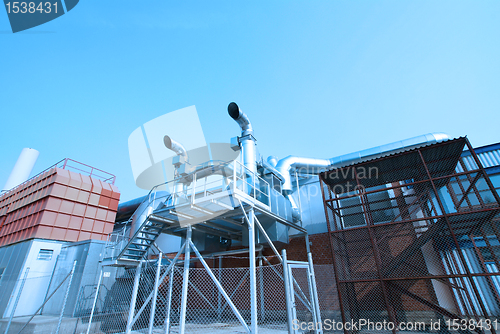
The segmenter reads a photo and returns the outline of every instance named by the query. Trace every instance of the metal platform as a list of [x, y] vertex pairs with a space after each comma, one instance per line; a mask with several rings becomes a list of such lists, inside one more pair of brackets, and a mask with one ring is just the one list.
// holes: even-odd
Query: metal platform
[[[102, 263], [105, 266], [114, 266], [137, 267], [126, 332], [130, 333], [146, 305], [151, 302], [150, 334], [153, 327], [156, 301], [158, 288], [175, 267], [183, 264], [182, 295], [180, 314], [179, 333], [186, 333], [186, 319], [190, 263], [194, 258], [201, 263], [244, 330], [249, 333], [257, 333], [256, 245], [264, 243], [269, 246], [280, 261], [284, 269], [283, 281], [285, 285], [289, 325], [296, 311], [295, 296], [301, 301], [317, 321], [321, 321], [311, 257], [309, 253], [309, 262], [287, 262], [285, 253], [280, 254], [273, 242], [273, 238], [279, 240], [278, 235], [268, 235], [272, 228], [282, 228], [288, 243], [288, 230], [292, 228], [306, 235], [306, 230], [293, 222], [291, 209], [279, 203], [278, 193], [264, 180], [237, 161], [229, 163], [205, 166], [187, 174], [181, 175], [173, 182], [166, 185], [173, 190], [169, 195], [158, 196], [160, 185], [152, 190], [145, 200], [145, 205], [141, 205], [143, 212], [138, 212], [136, 216], [145, 218], [132, 234], [110, 235]], [[231, 240], [241, 241], [248, 245], [249, 263], [249, 298], [251, 305], [249, 312], [251, 318], [248, 324], [219, 281], [220, 277], [215, 276], [192, 239], [194, 231]], [[162, 233], [178, 236], [184, 239], [183, 245], [161, 277], [158, 270], [155, 286], [146, 301], [136, 311], [136, 296], [140, 285], [141, 268], [155, 242]], [[309, 293], [304, 293], [291, 272], [295, 268], [302, 268], [308, 272], [307, 289]], [[169, 332], [169, 326], [165, 323], [165, 333]], [[181, 254], [184, 254], [184, 260], [178, 260]], [[191, 257], [192, 251], [197, 257]]]
[[228, 239], [241, 241], [248, 230], [243, 220], [250, 210], [254, 210], [256, 217], [265, 225], [268, 221], [277, 223], [305, 234], [305, 229], [292, 222], [291, 212], [278, 207], [278, 203], [272, 200], [273, 190], [265, 180], [254, 174], [237, 161], [229, 163], [205, 167], [183, 176], [173, 182], [166, 183], [170, 188], [176, 189], [175, 184], [184, 183], [189, 183], [189, 187], [180, 191], [158, 197], [157, 190], [166, 185], [160, 185], [154, 188], [146, 199], [150, 212], [143, 213], [145, 218], [140, 227], [131, 235], [123, 234], [123, 230], [109, 236], [103, 261], [103, 265], [121, 266], [136, 266], [147, 255], [148, 251], [162, 233], [169, 234], [185, 238], [187, 226], [204, 233]]

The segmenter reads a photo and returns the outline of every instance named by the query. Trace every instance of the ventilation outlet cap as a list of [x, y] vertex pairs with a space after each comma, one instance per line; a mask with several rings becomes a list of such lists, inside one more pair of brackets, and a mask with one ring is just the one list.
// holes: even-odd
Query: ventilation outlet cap
[[235, 102], [231, 102], [228, 106], [228, 112], [231, 117], [235, 120], [239, 118], [240, 114], [240, 111], [238, 106]]
[[167, 135], [165, 135], [163, 140], [165, 145], [168, 149], [172, 150], [172, 142], [171, 138]]

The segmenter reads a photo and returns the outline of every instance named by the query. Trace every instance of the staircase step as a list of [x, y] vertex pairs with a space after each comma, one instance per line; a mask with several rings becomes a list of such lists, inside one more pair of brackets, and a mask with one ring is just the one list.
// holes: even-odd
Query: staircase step
[[133, 238], [136, 239], [145, 240], [150, 241], [154, 241], [154, 238], [149, 238], [139, 237], [135, 237], [137, 238]]
[[[125, 253], [122, 255], [127, 256], [141, 256], [147, 251], [145, 250], [141, 250], [127, 249]], [[138, 253], [140, 254], [137, 254]]]
[[153, 231], [149, 231], [141, 230], [140, 233], [153, 235], [156, 236], [160, 234], [160, 233], [157, 232], [159, 231], [151, 232]]
[[136, 243], [132, 242], [131, 245], [142, 246], [147, 247], [151, 246], [151, 243], [147, 244], [140, 243]]
[[136, 233], [134, 238], [128, 242], [127, 246], [122, 250], [118, 260], [121, 259], [141, 259], [147, 253], [154, 243], [165, 227], [169, 226], [169, 224], [157, 221], [153, 222], [150, 220], [146, 221]]
[[163, 230], [163, 227], [151, 226], [147, 225], [149, 226], [144, 226], [144, 229], [148, 228], [150, 229]]
[[122, 256], [125, 258], [135, 258], [140, 259], [144, 256], [135, 255], [125, 254]]

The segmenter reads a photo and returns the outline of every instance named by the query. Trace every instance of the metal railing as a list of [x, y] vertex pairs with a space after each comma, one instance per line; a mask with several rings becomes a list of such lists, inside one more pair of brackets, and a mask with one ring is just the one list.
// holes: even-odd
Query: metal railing
[[8, 190], [3, 190], [0, 197], [15, 190], [39, 176], [54, 168], [59, 168], [67, 170], [71, 169], [81, 174], [96, 178], [108, 183], [114, 184], [116, 180], [116, 176], [112, 174], [69, 158], [65, 158], [38, 173], [22, 183]]
[[112, 174], [102, 170], [83, 163], [77, 161], [69, 158], [65, 158], [57, 163], [53, 167], [57, 167], [63, 169], [70, 170], [74, 170], [79, 173], [84, 174], [88, 176], [96, 178], [108, 183], [114, 184], [116, 180], [116, 176]]
[[[225, 191], [233, 192], [238, 191], [255, 199], [265, 205], [271, 208], [271, 202], [270, 197], [271, 187], [269, 183], [259, 176], [255, 174], [238, 161], [224, 162], [219, 163], [214, 161], [200, 165], [193, 172], [187, 176], [179, 177], [177, 179], [156, 185], [152, 188], [139, 207], [142, 208], [142, 212], [136, 212], [129, 220], [126, 225], [132, 222], [133, 217], [146, 216], [152, 213], [151, 208], [156, 208], [161, 202], [168, 206], [186, 203], [194, 204], [204, 198]], [[122, 230], [115, 231], [108, 235], [107, 241], [102, 259], [116, 259], [121, 252], [131, 239], [130, 228], [124, 227]], [[179, 191], [175, 191], [176, 187], [182, 181], [188, 185]], [[171, 193], [161, 193], [160, 189], [173, 189]], [[207, 172], [208, 167], [212, 172]], [[143, 223], [147, 223], [145, 218]], [[147, 206], [143, 204], [147, 202]]]
[[[194, 204], [198, 199], [228, 190], [234, 191], [235, 190], [240, 191], [248, 195], [262, 203], [270, 207], [271, 203], [270, 197], [271, 187], [269, 183], [246, 167], [238, 161], [225, 162], [211, 161], [211, 164], [205, 163], [198, 166], [195, 171], [188, 175], [179, 177], [174, 180], [159, 184], [153, 187], [146, 198], [151, 205], [155, 206], [157, 200], [168, 200], [167, 205], [176, 203], [180, 199], [184, 199]], [[157, 193], [161, 188], [172, 189], [171, 194], [158, 197]], [[179, 191], [175, 191], [175, 185], [181, 182], [182, 180], [187, 186], [183, 189]], [[212, 169], [213, 173], [207, 174], [206, 168]], [[167, 199], [168, 196], [172, 197]]]

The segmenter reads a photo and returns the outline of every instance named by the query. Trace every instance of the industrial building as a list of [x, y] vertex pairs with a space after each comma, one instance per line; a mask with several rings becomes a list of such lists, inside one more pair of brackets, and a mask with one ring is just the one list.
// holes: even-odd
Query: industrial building
[[[163, 132], [162, 127], [150, 125], [144, 133], [140, 129], [128, 139], [135, 180], [151, 189], [146, 196], [120, 204], [114, 175], [67, 158], [28, 180], [25, 169], [11, 178], [19, 180], [0, 196], [0, 333], [191, 333], [196, 331], [217, 332], [278, 333], [430, 332], [496, 333], [500, 328], [500, 212], [500, 143], [473, 149], [466, 137], [452, 138], [440, 133], [424, 135], [329, 159], [314, 159], [291, 156], [281, 159], [260, 157], [250, 118], [231, 102], [227, 111], [242, 133], [226, 143], [214, 143], [192, 149], [185, 140]], [[134, 157], [155, 156], [154, 146], [173, 152], [171, 157], [134, 165]], [[172, 175], [165, 183], [152, 182], [149, 174], [166, 174], [167, 169]], [[374, 325], [357, 328], [353, 324], [363, 318]], [[34, 166], [28, 151], [25, 166]]]

